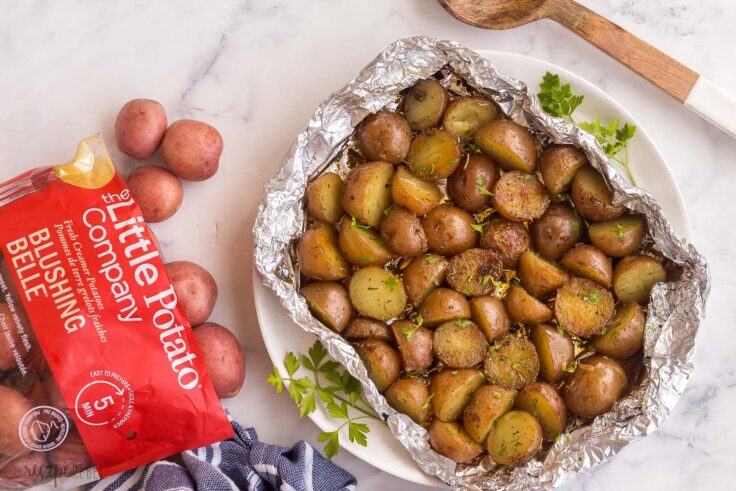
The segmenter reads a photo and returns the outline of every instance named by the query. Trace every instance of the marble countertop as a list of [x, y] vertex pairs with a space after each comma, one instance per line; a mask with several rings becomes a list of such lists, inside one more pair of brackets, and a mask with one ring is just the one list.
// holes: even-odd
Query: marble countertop
[[[628, 108], [652, 136], [667, 160], [685, 198], [697, 246], [710, 261], [714, 281], [706, 320], [699, 334], [695, 374], [672, 415], [655, 434], [624, 449], [615, 459], [563, 487], [567, 490], [610, 490], [733, 489], [736, 476], [736, 425], [728, 423], [736, 400], [736, 337], [728, 338], [736, 309], [731, 295], [736, 295], [736, 239], [736, 229], [726, 226], [736, 215], [734, 184], [736, 180], [736, 143], [615, 62], [552, 22], [544, 21], [511, 31], [484, 31], [461, 24], [430, 0], [317, 1], [303, 2], [255, 0], [136, 2], [15, 2], [0, 0], [0, 179], [9, 178], [33, 164], [55, 163], [69, 158], [79, 138], [101, 131], [112, 148], [112, 128], [117, 111], [126, 100], [139, 96], [162, 101], [171, 121], [183, 117], [206, 120], [218, 128], [226, 141], [220, 172], [210, 181], [185, 184], [185, 204], [171, 220], [154, 226], [168, 260], [190, 259], [208, 268], [218, 280], [221, 296], [212, 319], [232, 328], [245, 346], [248, 365], [246, 387], [240, 397], [224, 404], [239, 413], [242, 424], [255, 426], [264, 440], [289, 446], [300, 437], [313, 444], [319, 429], [309, 420], [300, 420], [289, 397], [275, 394], [264, 380], [271, 367], [257, 324], [251, 288], [252, 227], [263, 186], [316, 106], [393, 40], [418, 34], [456, 40], [470, 47], [510, 51], [549, 60], [592, 80]], [[736, 51], [728, 40], [736, 13], [732, 0], [586, 0], [581, 2], [664, 50], [730, 92], [736, 93]], [[343, 452], [335, 460], [358, 477], [361, 489], [408, 490], [426, 489], [394, 478]], [[135, 163], [115, 150], [115, 161], [127, 172]]]

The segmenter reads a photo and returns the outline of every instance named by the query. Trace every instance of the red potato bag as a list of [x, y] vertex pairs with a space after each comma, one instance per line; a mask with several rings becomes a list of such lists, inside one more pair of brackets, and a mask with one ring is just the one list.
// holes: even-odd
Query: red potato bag
[[233, 431], [214, 390], [193, 332], [179, 306], [159, 253], [145, 225], [139, 208], [113, 165], [99, 137], [91, 137], [80, 142], [75, 158], [67, 164], [31, 170], [0, 186], [0, 291], [0, 488], [27, 486], [59, 475], [79, 472], [93, 464], [103, 477], [234, 436]]

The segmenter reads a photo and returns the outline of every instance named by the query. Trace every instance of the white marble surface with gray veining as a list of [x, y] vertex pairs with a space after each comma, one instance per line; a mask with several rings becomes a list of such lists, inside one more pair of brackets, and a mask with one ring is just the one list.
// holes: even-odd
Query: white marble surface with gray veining
[[[394, 39], [420, 34], [456, 40], [468, 46], [527, 54], [559, 64], [598, 84], [633, 113], [660, 147], [685, 197], [697, 245], [710, 261], [714, 281], [707, 318], [699, 334], [695, 375], [672, 415], [655, 434], [624, 449], [614, 460], [564, 486], [567, 491], [736, 489], [736, 427], [731, 420], [736, 402], [736, 337], [733, 333], [736, 310], [736, 230], [730, 220], [736, 220], [736, 143], [637, 76], [552, 22], [544, 21], [511, 31], [485, 31], [458, 23], [431, 0], [193, 1], [0, 1], [0, 179], [7, 179], [33, 164], [55, 163], [67, 159], [80, 137], [101, 131], [112, 148], [112, 124], [119, 107], [129, 98], [144, 97], [162, 101], [171, 121], [184, 117], [207, 120], [221, 131], [226, 145], [219, 174], [207, 182], [185, 184], [185, 203], [173, 219], [155, 226], [168, 260], [191, 259], [209, 268], [219, 281], [221, 296], [212, 319], [232, 327], [247, 349], [248, 369], [245, 392], [225, 405], [243, 415], [241, 423], [255, 426], [263, 440], [290, 446], [299, 437], [313, 443], [319, 430], [308, 420], [300, 420], [289, 397], [275, 394], [264, 380], [271, 367], [257, 324], [251, 290], [252, 225], [263, 186], [316, 106]], [[736, 4], [731, 0], [584, 0], [585, 5], [605, 15], [703, 74], [726, 90], [736, 94], [736, 53], [732, 41]], [[404, 490], [425, 489], [384, 474], [344, 452], [335, 460], [358, 477], [361, 489]], [[125, 171], [135, 163], [115, 150], [114, 158]]]

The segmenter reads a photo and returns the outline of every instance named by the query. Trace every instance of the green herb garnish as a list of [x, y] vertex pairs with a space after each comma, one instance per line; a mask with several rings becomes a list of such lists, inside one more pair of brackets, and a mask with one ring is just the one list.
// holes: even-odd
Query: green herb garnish
[[435, 393], [432, 393], [426, 398], [422, 404], [422, 409], [428, 409], [432, 398], [433, 398], [434, 394]]
[[483, 178], [478, 178], [475, 182], [475, 186], [482, 195], [493, 196], [493, 194], [485, 187], [485, 183]]
[[470, 321], [466, 319], [455, 319], [454, 322], [457, 326], [462, 327], [467, 327], [470, 325]]
[[390, 291], [395, 291], [397, 286], [398, 286], [398, 281], [395, 277], [391, 276], [382, 282], [389, 288]]
[[428, 255], [425, 257], [425, 261], [429, 264], [433, 265], [438, 264], [439, 260], [433, 256], [432, 255]]
[[351, 226], [355, 228], [369, 229], [371, 227], [363, 225], [357, 221], [356, 217], [353, 215], [351, 215]]
[[559, 117], [565, 117], [573, 121], [572, 114], [579, 105], [583, 102], [584, 96], [572, 94], [572, 89], [569, 83], [561, 85], [559, 75], [546, 72], [539, 86], [541, 91], [537, 94], [543, 110], [551, 115]]
[[586, 301], [594, 305], [599, 303], [600, 299], [600, 294], [598, 289], [592, 289], [588, 296], [583, 297]]
[[474, 230], [479, 233], [483, 233], [483, 228], [485, 224], [486, 223], [482, 223], [480, 224], [470, 224], [470, 227]]

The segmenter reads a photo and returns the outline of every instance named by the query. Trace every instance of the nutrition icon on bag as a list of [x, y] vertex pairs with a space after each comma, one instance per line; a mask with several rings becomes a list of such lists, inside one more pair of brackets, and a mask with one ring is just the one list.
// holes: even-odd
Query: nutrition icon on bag
[[27, 412], [22, 419], [19, 428], [20, 439], [25, 446], [34, 451], [50, 451], [62, 444], [67, 436], [69, 429], [69, 423], [65, 414], [56, 408], [49, 406], [38, 406]]

